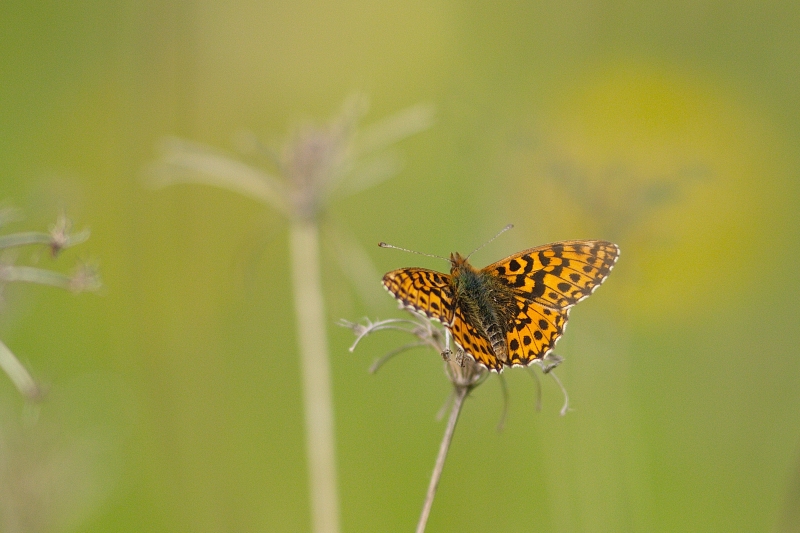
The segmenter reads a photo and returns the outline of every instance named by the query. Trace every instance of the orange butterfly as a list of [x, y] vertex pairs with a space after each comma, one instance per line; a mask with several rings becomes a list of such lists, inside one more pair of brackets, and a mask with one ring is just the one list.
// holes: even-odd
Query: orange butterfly
[[590, 295], [608, 276], [620, 253], [617, 245], [604, 241], [579, 240], [553, 243], [525, 250], [479, 270], [471, 266], [458, 252], [450, 255], [450, 275], [422, 268], [404, 268], [389, 272], [383, 278], [383, 286], [405, 307], [442, 323], [452, 334], [459, 347], [476, 361], [491, 370], [499, 372], [506, 366], [524, 366], [549, 354], [566, 327], [570, 308]]

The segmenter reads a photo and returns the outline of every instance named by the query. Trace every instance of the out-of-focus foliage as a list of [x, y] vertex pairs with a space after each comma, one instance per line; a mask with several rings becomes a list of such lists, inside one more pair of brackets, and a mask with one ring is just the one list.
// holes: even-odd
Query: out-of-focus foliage
[[[285, 131], [311, 118], [323, 120], [354, 90], [370, 95], [366, 124], [418, 102], [433, 102], [437, 111], [434, 127], [400, 143], [405, 165], [397, 178], [333, 203], [327, 216], [350, 231], [346, 245], [322, 233], [323, 259], [334, 266], [343, 248], [366, 254], [384, 271], [410, 265], [444, 269], [444, 262], [375, 247], [381, 240], [435, 254], [473, 250], [510, 221], [517, 227], [473, 256], [476, 267], [546, 241], [577, 238], [611, 239], [619, 244], [623, 255], [603, 288], [575, 310], [557, 352], [566, 359], [558, 370], [574, 411], [560, 418], [561, 392], [545, 379], [542, 412], [535, 412], [536, 386], [525, 372], [506, 371], [512, 404], [502, 434], [494, 430], [503, 405], [498, 380], [488, 379], [465, 403], [431, 517], [430, 531], [797, 531], [800, 451], [800, 365], [798, 319], [800, 124], [800, 8], [789, 2], [468, 3], [433, 1], [392, 4], [364, 2], [198, 2], [2, 3], [0, 18], [0, 198], [26, 211], [26, 227], [45, 227], [61, 208], [93, 237], [66, 256], [99, 261], [105, 286], [100, 295], [80, 297], [44, 288], [9, 292], [0, 321], [0, 338], [52, 392], [35, 413], [0, 379], [0, 449], [4, 467], [35, 474], [30, 507], [46, 498], [51, 513], [23, 523], [17, 531], [304, 531], [309, 525], [298, 356], [288, 279], [286, 225], [281, 216], [246, 198], [208, 187], [181, 185], [156, 192], [143, 187], [142, 170], [156, 159], [158, 140], [170, 134], [229, 151], [247, 130], [277, 147]], [[410, 531], [417, 518], [443, 427], [434, 416], [450, 390], [438, 354], [420, 350], [397, 356], [373, 376], [367, 372], [372, 360], [404, 341], [377, 337], [351, 355], [349, 331], [330, 327], [342, 531]], [[329, 320], [401, 316], [389, 297], [366, 304], [338, 267], [322, 271]]]

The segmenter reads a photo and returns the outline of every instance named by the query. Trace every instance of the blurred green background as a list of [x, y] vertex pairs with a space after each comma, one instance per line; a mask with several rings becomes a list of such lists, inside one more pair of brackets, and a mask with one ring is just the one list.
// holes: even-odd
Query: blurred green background
[[420, 101], [436, 105], [436, 124], [400, 144], [406, 166], [394, 179], [332, 204], [323, 223], [323, 269], [334, 391], [342, 531], [410, 531], [415, 526], [444, 425], [434, 417], [450, 390], [438, 354], [420, 350], [398, 357], [373, 376], [366, 372], [373, 359], [398, 345], [400, 337], [376, 335], [349, 354], [352, 333], [333, 325], [340, 318], [403, 316], [386, 293], [367, 305], [350, 285], [324, 229], [333, 219], [358, 241], [381, 272], [411, 264], [446, 270], [443, 262], [375, 247], [380, 240], [430, 253], [469, 252], [510, 222], [517, 227], [473, 256], [476, 267], [546, 241], [581, 238], [613, 239], [623, 251], [615, 271], [595, 296], [577, 307], [557, 351], [567, 359], [557, 372], [570, 394], [573, 411], [560, 418], [561, 394], [551, 379], [543, 380], [543, 409], [535, 412], [536, 383], [521, 369], [505, 372], [512, 401], [504, 432], [495, 431], [503, 403], [496, 376], [476, 390], [463, 411], [429, 524], [430, 531], [800, 531], [800, 334], [797, 329], [800, 141], [800, 7], [794, 2], [411, 2], [9, 2], [0, 3], [0, 201], [21, 208], [27, 217], [11, 229], [44, 229], [63, 207], [78, 228], [91, 227], [90, 241], [40, 265], [65, 270], [82, 258], [100, 263], [104, 291], [80, 296], [41, 287], [7, 287], [0, 337], [51, 389], [38, 407], [26, 406], [9, 381], [0, 375], [0, 450], [3, 472], [0, 509], [7, 531], [308, 531], [310, 527], [299, 369], [284, 218], [256, 202], [220, 189], [186, 184], [155, 191], [144, 186], [141, 170], [156, 158], [159, 139], [172, 134], [233, 152], [235, 135], [245, 128], [276, 144], [306, 118], [326, 122], [355, 90], [370, 97], [366, 125]]

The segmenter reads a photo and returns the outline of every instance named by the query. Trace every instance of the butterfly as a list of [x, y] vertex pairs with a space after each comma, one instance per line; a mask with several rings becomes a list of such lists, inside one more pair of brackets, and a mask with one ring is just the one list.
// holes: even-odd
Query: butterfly
[[490, 370], [501, 372], [505, 366], [525, 366], [548, 355], [564, 332], [570, 309], [580, 301], [588, 297], [608, 276], [620, 253], [618, 246], [610, 242], [593, 240], [576, 240], [552, 243], [522, 251], [478, 270], [457, 252], [450, 255], [450, 275], [422, 268], [403, 268], [389, 272], [382, 279], [383, 286], [400, 302], [400, 306], [415, 311], [441, 323], [447, 328], [462, 351]]

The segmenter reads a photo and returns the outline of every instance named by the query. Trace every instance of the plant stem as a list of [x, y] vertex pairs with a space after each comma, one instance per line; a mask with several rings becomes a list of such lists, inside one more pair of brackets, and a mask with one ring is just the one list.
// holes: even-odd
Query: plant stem
[[29, 399], [35, 399], [41, 395], [41, 391], [30, 374], [14, 355], [6, 345], [0, 341], [0, 368], [7, 374], [21, 394]]
[[455, 428], [464, 400], [470, 391], [470, 387], [466, 386], [457, 386], [455, 398], [451, 410], [444, 436], [441, 443], [435, 466], [430, 482], [421, 515], [417, 526], [416, 533], [424, 533], [433, 502], [441, 476]]
[[300, 349], [306, 436], [312, 520], [312, 531], [316, 533], [339, 533], [339, 524], [335, 456], [334, 423], [330, 372], [320, 271], [318, 227], [313, 220], [299, 219], [292, 222], [290, 233], [290, 249], [298, 340]]
[[25, 282], [42, 284], [69, 290], [72, 278], [60, 273], [35, 267], [25, 266], [7, 266], [0, 269], [0, 282]]
[[40, 244], [49, 245], [52, 241], [52, 237], [49, 233], [35, 232], [21, 232], [0, 237], [0, 249], [36, 244]]

